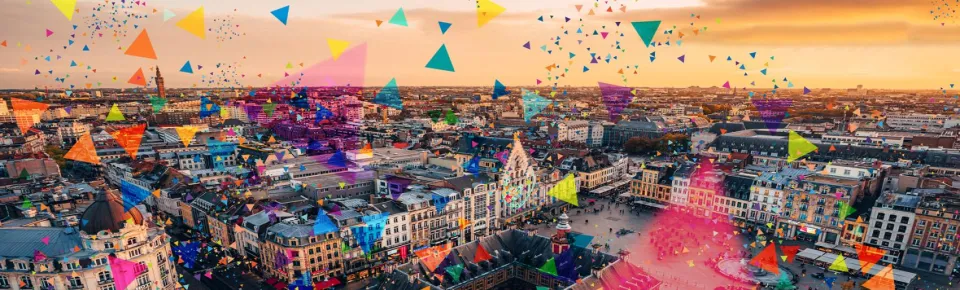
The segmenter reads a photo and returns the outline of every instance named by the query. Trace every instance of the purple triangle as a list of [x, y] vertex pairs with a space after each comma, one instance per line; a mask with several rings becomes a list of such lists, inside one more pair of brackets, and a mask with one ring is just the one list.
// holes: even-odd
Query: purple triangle
[[684, 63], [685, 63], [685, 55], [680, 55], [682, 56], [678, 57], [678, 61], [679, 60]]
[[753, 104], [760, 113], [761, 118], [764, 122], [769, 130], [775, 132], [779, 129], [779, 125], [786, 116], [787, 111], [792, 105], [792, 100], [788, 99], [752, 99]]
[[620, 119], [620, 113], [629, 105], [633, 98], [630, 88], [599, 82], [598, 83], [601, 91], [602, 99], [609, 112], [610, 120], [614, 122]]
[[527, 42], [522, 46], [527, 49], [531, 49], [531, 45], [529, 41]]

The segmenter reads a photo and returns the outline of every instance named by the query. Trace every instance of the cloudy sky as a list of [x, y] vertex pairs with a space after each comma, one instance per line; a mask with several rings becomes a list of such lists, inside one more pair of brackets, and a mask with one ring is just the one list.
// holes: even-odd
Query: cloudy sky
[[[367, 44], [364, 86], [383, 86], [393, 77], [401, 87], [420, 85], [492, 85], [496, 78], [508, 86], [533, 86], [540, 79], [545, 90], [551, 85], [595, 86], [597, 81], [632, 86], [719, 86], [728, 81], [735, 87], [760, 87], [785, 86], [784, 77], [798, 87], [849, 88], [861, 84], [868, 88], [939, 89], [960, 80], [960, 27], [952, 13], [948, 16], [942, 12], [950, 9], [929, 0], [817, 0], [795, 1], [767, 0], [636, 0], [605, 1], [575, 0], [493, 0], [507, 10], [484, 27], [478, 27], [475, 0], [367, 0], [333, 1], [299, 0], [265, 1], [233, 0], [153, 0], [132, 8], [118, 8], [105, 1], [80, 1], [72, 21], [68, 21], [49, 0], [0, 0], [0, 40], [8, 43], [0, 49], [0, 88], [81, 88], [88, 84], [106, 87], [136, 87], [125, 82], [139, 68], [148, 69], [159, 64], [169, 87], [211, 87], [231, 85], [264, 86], [331, 57], [327, 38]], [[155, 60], [124, 55], [124, 51], [143, 29], [147, 30], [159, 59]], [[206, 39], [199, 38], [177, 27], [176, 23], [202, 5], [205, 11]], [[654, 40], [664, 45], [645, 47], [629, 22], [662, 20]], [[439, 46], [446, 45], [456, 73], [424, 68]], [[291, 5], [289, 25], [282, 25], [269, 11]], [[406, 27], [386, 23], [401, 6], [410, 24]], [[187, 60], [194, 64], [195, 74], [177, 72]], [[447, 34], [441, 35], [437, 21], [453, 23]], [[169, 9], [177, 15], [165, 23], [163, 10]], [[147, 18], [125, 18], [129, 11]], [[595, 31], [609, 33], [607, 38], [591, 34]], [[591, 52], [602, 59], [591, 64]], [[521, 47], [529, 40], [531, 50]], [[231, 81], [208, 81], [212, 77]], [[564, 73], [559, 80], [547, 79]], [[47, 38], [46, 28], [54, 32]], [[604, 60], [608, 54], [617, 59]], [[80, 51], [87, 44], [89, 52]], [[545, 44], [549, 53], [539, 48]], [[225, 40], [216, 37], [233, 36]]]

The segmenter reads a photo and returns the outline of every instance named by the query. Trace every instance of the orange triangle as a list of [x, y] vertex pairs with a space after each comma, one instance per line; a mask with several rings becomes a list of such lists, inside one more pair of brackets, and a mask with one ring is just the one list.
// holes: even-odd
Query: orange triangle
[[67, 159], [99, 165], [100, 164], [100, 160], [96, 153], [94, 144], [89, 132], [80, 138], [64, 156], [65, 159]]
[[750, 264], [772, 273], [775, 275], [779, 276], [779, 268], [777, 262], [776, 250], [773, 243], [771, 243], [748, 263]]
[[871, 278], [867, 281], [862, 284], [862, 287], [867, 288], [871, 290], [895, 290], [895, 285], [893, 277], [893, 270], [892, 266], [888, 265], [876, 275]]
[[831, 152], [833, 152], [837, 150], [835, 146], [833, 145], [831, 145], [828, 151]]
[[151, 42], [149, 36], [144, 28], [134, 41], [128, 48], [125, 53], [127, 55], [142, 57], [156, 60], [157, 58]]
[[378, 27], [384, 22], [381, 20], [376, 20], [376, 23]]
[[878, 248], [867, 246], [860, 244], [855, 244], [855, 248], [857, 253], [857, 257], [861, 266], [861, 272], [867, 273], [875, 264], [879, 262], [886, 253], [886, 250]]
[[141, 86], [146, 86], [146, 81], [142, 68], [139, 68], [137, 72], [135, 72], [128, 81], [128, 83]]
[[[39, 121], [41, 115], [50, 106], [47, 104], [15, 98], [11, 98], [11, 106], [12, 106], [17, 124], [20, 129], [22, 134], [26, 135], [26, 132], [35, 124]], [[34, 122], [34, 120], [38, 121]]]
[[716, 56], [710, 55], [709, 56], [710, 62], [713, 62], [715, 60]]
[[120, 146], [134, 159], [136, 159], [137, 152], [141, 143], [146, 127], [146, 123], [141, 125], [133, 126], [116, 131], [111, 134]]

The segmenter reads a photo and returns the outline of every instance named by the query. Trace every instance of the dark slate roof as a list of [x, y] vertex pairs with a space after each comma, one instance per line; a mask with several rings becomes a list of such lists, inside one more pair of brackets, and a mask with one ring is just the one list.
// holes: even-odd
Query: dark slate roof
[[[82, 241], [78, 232], [72, 228], [46, 227], [25, 227], [23, 228], [0, 228], [0, 257], [8, 258], [27, 257], [32, 258], [34, 255], [34, 250], [38, 250], [49, 257], [55, 257], [72, 254], [74, 247], [82, 247]], [[49, 236], [49, 244], [45, 244], [42, 239]]]
[[[486, 153], [480, 155], [483, 157], [492, 157], [493, 153], [499, 152], [508, 149], [508, 145], [512, 144], [513, 140], [509, 138], [484, 137], [471, 134], [464, 134], [460, 139], [455, 150], [457, 153], [474, 155], [480, 153]], [[477, 142], [477, 146], [473, 146], [473, 142]]]
[[768, 127], [767, 122], [759, 121], [746, 121], [741, 123], [746, 127], [744, 128], [748, 130], [761, 129], [768, 129], [771, 127], [781, 128], [785, 128], [789, 123], [781, 122], [771, 122]]
[[106, 230], [113, 232], [117, 232], [127, 224], [126, 220], [131, 219], [137, 224], [142, 224], [143, 218], [139, 210], [135, 206], [125, 213], [123, 203], [116, 195], [106, 192], [100, 192], [97, 196], [95, 201], [88, 207], [81, 216], [81, 224], [80, 229], [90, 235], [95, 235], [101, 231]]
[[[453, 248], [445, 259], [452, 259], [450, 265], [460, 264], [465, 265], [465, 269], [460, 278], [461, 283], [480, 276], [499, 267], [512, 263], [517, 263], [535, 268], [541, 267], [549, 259], [556, 256], [552, 253], [552, 246], [550, 238], [537, 235], [530, 236], [526, 231], [514, 230], [501, 231], [496, 234], [482, 238], [478, 241], [466, 244]], [[581, 278], [591, 275], [591, 269], [595, 267], [602, 268], [619, 259], [608, 254], [596, 252], [591, 249], [576, 247], [571, 247], [573, 261], [576, 271]], [[476, 253], [478, 244], [494, 257], [487, 261], [483, 261], [478, 264], [472, 262]], [[439, 283], [441, 288], [447, 288], [454, 285], [453, 279], [448, 273], [444, 273], [445, 277], [442, 282], [436, 279], [432, 279], [432, 283]], [[420, 271], [422, 277], [428, 277], [432, 275], [426, 265], [422, 263], [417, 263], [415, 271]]]
[[709, 132], [714, 134], [721, 135], [721, 129], [724, 129], [728, 133], [740, 131], [747, 129], [743, 123], [723, 123], [714, 123], [708, 131]]
[[[813, 152], [803, 157], [812, 161], [821, 162], [828, 162], [839, 159], [858, 160], [869, 158], [875, 158], [882, 161], [896, 162], [900, 159], [912, 160], [919, 163], [940, 167], [960, 167], [960, 154], [942, 151], [912, 151], [901, 149], [897, 149], [844, 145], [833, 145], [836, 150], [830, 151], [831, 144], [821, 143], [816, 139], [809, 140], [818, 147], [818, 151]], [[721, 151], [728, 149], [744, 149], [752, 151], [775, 153], [785, 159], [788, 154], [787, 130], [780, 130], [773, 132], [766, 130], [746, 130], [735, 134], [727, 134], [719, 136], [711, 145]]]
[[739, 175], [728, 175], [724, 180], [724, 187], [723, 187], [725, 196], [746, 201], [749, 200], [750, 192], [750, 188], [752, 187], [755, 178]]
[[457, 190], [462, 192], [466, 188], [473, 188], [474, 183], [482, 183], [484, 184], [489, 183], [494, 180], [487, 175], [483, 174], [474, 175], [465, 175], [464, 176], [446, 179], [445, 180]]

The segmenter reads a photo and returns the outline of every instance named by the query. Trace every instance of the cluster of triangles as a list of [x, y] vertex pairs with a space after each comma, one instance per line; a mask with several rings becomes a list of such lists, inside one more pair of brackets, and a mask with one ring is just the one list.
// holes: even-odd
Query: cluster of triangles
[[773, 132], [780, 128], [780, 124], [787, 115], [787, 111], [792, 105], [792, 100], [788, 99], [758, 99], [754, 98], [752, 102], [759, 112], [761, 118], [769, 129]]
[[367, 46], [365, 43], [353, 47], [346, 50], [335, 59], [332, 57], [326, 60], [313, 65], [295, 74], [291, 74], [284, 78], [271, 84], [271, 87], [279, 86], [326, 87], [342, 86], [363, 87], [364, 83], [366, 59], [367, 53]]

